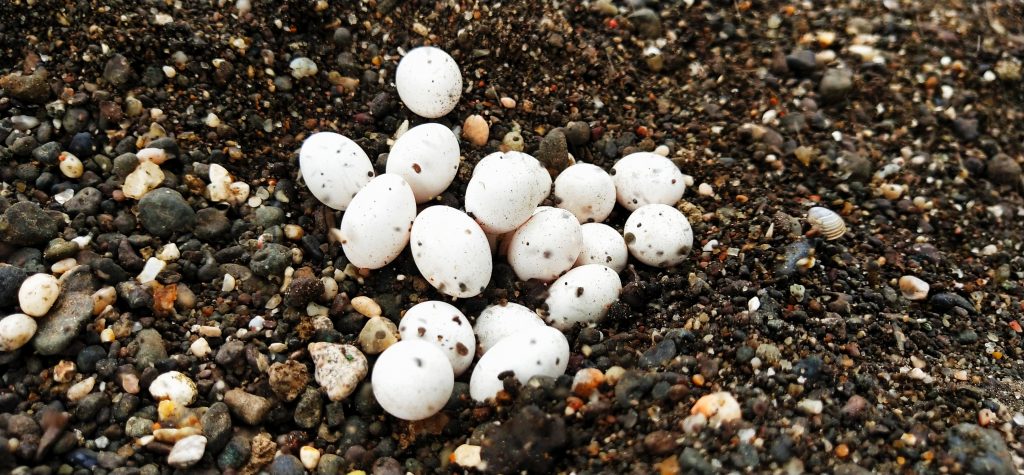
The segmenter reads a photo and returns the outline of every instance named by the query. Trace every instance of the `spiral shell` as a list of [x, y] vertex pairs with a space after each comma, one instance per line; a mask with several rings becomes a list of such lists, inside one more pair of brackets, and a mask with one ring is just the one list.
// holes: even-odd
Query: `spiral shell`
[[828, 209], [821, 207], [813, 207], [808, 210], [807, 218], [811, 225], [816, 229], [828, 240], [833, 240], [838, 239], [844, 235], [847, 229], [844, 221], [838, 214]]

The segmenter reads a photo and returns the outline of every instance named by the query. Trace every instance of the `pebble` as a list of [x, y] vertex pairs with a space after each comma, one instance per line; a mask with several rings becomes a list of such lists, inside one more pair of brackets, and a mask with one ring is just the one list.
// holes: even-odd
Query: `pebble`
[[229, 410], [226, 404], [222, 402], [218, 402], [211, 405], [201, 417], [200, 422], [203, 433], [208, 439], [207, 448], [213, 453], [217, 453], [227, 445], [232, 436], [232, 422]]
[[904, 275], [899, 279], [898, 284], [900, 290], [904, 298], [914, 301], [923, 300], [927, 298], [930, 286], [927, 282], [917, 277], [908, 275]]
[[27, 273], [20, 267], [7, 264], [0, 263], [0, 307], [10, 307], [17, 303], [18, 299], [18, 294], [20, 287], [27, 277]]
[[80, 178], [84, 172], [84, 165], [78, 157], [68, 152], [64, 152], [59, 157], [59, 169], [64, 176], [74, 179]]
[[309, 378], [308, 371], [306, 365], [294, 360], [290, 360], [283, 362], [277, 362], [272, 364], [269, 368], [268, 373], [269, 383], [270, 387], [275, 394], [282, 399], [289, 402], [295, 400], [307, 386]]
[[379, 316], [369, 318], [358, 335], [359, 348], [366, 354], [375, 355], [383, 352], [399, 340], [399, 331], [395, 324], [389, 319]]
[[35, 337], [32, 342], [37, 353], [48, 355], [56, 354], [62, 351], [76, 339], [87, 321], [91, 320], [93, 306], [92, 295], [95, 290], [95, 280], [89, 270], [88, 266], [78, 266], [65, 273], [60, 280], [62, 295], [57, 304], [38, 322], [39, 328]]
[[80, 190], [70, 199], [64, 203], [65, 210], [72, 214], [82, 214], [88, 216], [96, 215], [99, 211], [101, 202], [103, 198], [102, 194], [98, 189], [91, 187], [85, 187]]
[[86, 397], [90, 393], [91, 393], [95, 385], [96, 377], [90, 377], [75, 384], [68, 388], [66, 395], [69, 400], [74, 402], [79, 401]]
[[[126, 197], [138, 200], [142, 199], [146, 194], [158, 187], [165, 178], [165, 174], [157, 164], [149, 161], [145, 161], [138, 164], [136, 168], [126, 176], [123, 185], [121, 189]], [[134, 156], [129, 158], [137, 160]]]
[[31, 317], [22, 313], [16, 313], [7, 316], [0, 320], [0, 351], [7, 352], [16, 350], [20, 348], [30, 341], [37, 331], [37, 322]]
[[316, 75], [318, 71], [318, 68], [315, 62], [309, 58], [305, 57], [297, 57], [292, 60], [289, 65], [291, 70], [291, 74], [294, 78], [299, 79]]
[[724, 423], [727, 423], [742, 419], [742, 411], [739, 404], [731, 393], [722, 391], [709, 394], [702, 397], [697, 401], [691, 409], [691, 414], [699, 414], [707, 418], [713, 427], [717, 427]]
[[823, 409], [823, 402], [819, 400], [807, 399], [803, 399], [797, 404], [797, 408], [802, 412], [807, 415], [817, 415], [822, 413]]
[[283, 293], [283, 300], [287, 305], [295, 307], [303, 307], [326, 292], [324, 283], [314, 272], [312, 268], [308, 267], [302, 267], [295, 271], [290, 282]]
[[293, 416], [295, 423], [300, 427], [307, 429], [311, 429], [317, 426], [321, 423], [323, 412], [323, 403], [320, 391], [312, 387], [307, 387], [298, 401]]
[[155, 281], [159, 273], [163, 271], [167, 266], [166, 262], [155, 257], [151, 257], [146, 262], [142, 270], [137, 277], [138, 282], [144, 284], [150, 282]]
[[548, 170], [557, 174], [573, 165], [573, 161], [568, 152], [566, 136], [562, 130], [557, 128], [549, 131], [541, 141], [537, 152], [536, 157]]
[[38, 204], [27, 201], [19, 201], [6, 209], [0, 222], [0, 230], [3, 234], [2, 241], [15, 246], [37, 246], [43, 244], [56, 237], [60, 228], [60, 224], [54, 217], [42, 210]]
[[47, 80], [49, 75], [45, 68], [39, 67], [32, 74], [26, 75], [20, 71], [16, 71], [0, 78], [0, 89], [4, 89], [6, 94], [21, 101], [33, 103], [43, 103], [48, 99], [51, 93], [49, 85]]
[[192, 342], [189, 348], [190, 353], [199, 358], [205, 358], [212, 354], [212, 349], [207, 339], [202, 337]]
[[172, 466], [178, 468], [187, 468], [201, 460], [205, 452], [207, 443], [207, 437], [200, 435], [190, 435], [179, 440], [175, 443], [167, 458], [167, 463]]
[[241, 389], [236, 388], [228, 391], [224, 396], [224, 400], [231, 412], [245, 423], [252, 426], [257, 426], [261, 424], [274, 406], [270, 400], [247, 392]]
[[454, 463], [464, 468], [482, 468], [481, 447], [477, 445], [462, 444], [453, 451], [451, 459]]
[[355, 346], [321, 342], [315, 342], [308, 345], [308, 350], [315, 365], [315, 379], [320, 386], [324, 388], [332, 401], [339, 401], [345, 399], [354, 392], [358, 384], [366, 377], [368, 370], [368, 364], [364, 355]]
[[18, 299], [19, 305], [23, 313], [35, 317], [41, 317], [47, 314], [60, 295], [61, 287], [57, 278], [49, 274], [39, 273], [30, 276], [24, 280], [20, 287], [18, 294]]
[[467, 117], [463, 123], [462, 132], [462, 137], [468, 141], [474, 146], [479, 147], [486, 145], [489, 137], [489, 126], [486, 120], [481, 115], [475, 114]]
[[256, 251], [249, 262], [249, 268], [255, 274], [262, 277], [275, 277], [281, 275], [291, 262], [292, 258], [292, 253], [288, 248], [279, 244], [270, 243], [263, 245], [263, 249]]
[[639, 36], [646, 39], [656, 39], [662, 36], [662, 28], [661, 21], [657, 13], [648, 8], [642, 8], [629, 15], [630, 22], [634, 25]]
[[971, 473], [1001, 475], [1012, 475], [1017, 473], [1010, 451], [1000, 433], [994, 430], [983, 428], [975, 424], [962, 423], [952, 427], [947, 434], [948, 454], [963, 468], [965, 473]]
[[195, 383], [187, 376], [177, 371], [170, 371], [160, 375], [150, 384], [149, 389], [152, 396], [159, 400], [166, 399], [185, 406], [191, 405], [196, 399], [198, 395], [198, 390]]
[[161, 237], [166, 237], [176, 232], [186, 232], [191, 230], [195, 224], [196, 214], [179, 192], [168, 188], [160, 188], [147, 193], [139, 202], [139, 219], [142, 225], [148, 232]]
[[853, 87], [853, 74], [851, 70], [847, 69], [843, 69], [829, 68], [823, 75], [819, 85], [819, 90], [821, 95], [824, 99], [833, 101], [841, 99], [845, 97]]

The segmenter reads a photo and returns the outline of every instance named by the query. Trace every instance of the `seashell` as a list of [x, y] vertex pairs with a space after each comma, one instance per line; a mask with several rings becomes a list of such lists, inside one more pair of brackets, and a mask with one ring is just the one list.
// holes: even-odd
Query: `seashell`
[[847, 229], [844, 221], [838, 214], [828, 209], [821, 207], [813, 207], [808, 210], [807, 217], [808, 222], [824, 236], [828, 240], [833, 240], [838, 239], [844, 235]]

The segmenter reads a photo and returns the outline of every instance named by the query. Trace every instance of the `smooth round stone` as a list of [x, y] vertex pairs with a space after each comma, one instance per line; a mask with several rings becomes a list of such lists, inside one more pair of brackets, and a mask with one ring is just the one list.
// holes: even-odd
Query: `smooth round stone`
[[536, 326], [514, 334], [501, 340], [481, 357], [474, 370], [470, 382], [470, 395], [474, 400], [483, 402], [496, 396], [504, 387], [499, 375], [510, 371], [521, 384], [526, 384], [533, 376], [545, 376], [556, 377], [564, 373], [567, 366], [569, 355], [569, 345], [564, 335], [556, 329], [545, 326]]
[[545, 301], [547, 308], [547, 321], [554, 327], [565, 330], [578, 323], [587, 324], [598, 322], [603, 318], [612, 304], [617, 301], [621, 290], [621, 282], [617, 272], [603, 265], [597, 264], [590, 264], [572, 269], [553, 283], [549, 289], [549, 296]]
[[669, 205], [674, 205], [681, 199], [685, 189], [684, 177], [678, 167], [668, 158], [649, 152], [637, 152], [622, 158], [613, 166], [612, 173], [616, 189], [617, 199], [620, 205], [631, 211], [648, 204], [657, 203]]
[[413, 127], [398, 138], [388, 155], [386, 172], [401, 175], [412, 188], [417, 203], [425, 203], [445, 191], [454, 179], [458, 170], [460, 150], [458, 140], [451, 130], [441, 124], [429, 123]]
[[400, 61], [395, 74], [396, 89], [403, 103], [414, 113], [426, 118], [436, 118], [444, 116], [454, 109], [461, 97], [463, 82], [459, 66], [451, 56], [439, 48], [427, 46], [416, 48], [408, 52]]
[[624, 228], [624, 239], [631, 255], [642, 263], [656, 267], [671, 267], [684, 261], [692, 248], [693, 234], [690, 224], [685, 216], [674, 207], [662, 204], [649, 204], [635, 210], [627, 219]]
[[402, 340], [421, 339], [437, 346], [445, 353], [451, 364], [456, 376], [461, 375], [471, 364], [475, 355], [476, 341], [471, 325], [463, 313], [453, 306], [447, 303], [439, 301], [428, 301], [419, 303], [408, 310], [400, 321], [399, 330]]
[[192, 404], [196, 399], [198, 395], [198, 390], [195, 383], [187, 376], [180, 372], [176, 371], [169, 371], [158, 376], [150, 385], [149, 390], [151, 394], [155, 399], [162, 400], [166, 399], [185, 406]]
[[345, 210], [353, 198], [374, 176], [372, 165], [365, 152], [351, 139], [333, 132], [320, 132], [311, 135], [304, 141], [299, 153], [300, 170], [304, 181], [312, 194], [320, 201], [331, 208], [341, 211]]
[[589, 264], [601, 264], [609, 267], [618, 273], [624, 270], [628, 261], [628, 251], [623, 236], [613, 228], [601, 223], [589, 223], [581, 225], [583, 248], [575, 264], [577, 267]]
[[421, 211], [413, 223], [410, 240], [413, 257], [416, 265], [423, 277], [433, 286], [443, 293], [451, 296], [463, 298], [475, 296], [483, 292], [490, 280], [493, 265], [490, 247], [487, 238], [475, 221], [461, 211], [445, 206], [433, 206]]
[[374, 178], [352, 199], [343, 215], [339, 230], [340, 241], [346, 256], [353, 265], [360, 268], [378, 269], [384, 267], [400, 255], [409, 240], [412, 223], [416, 215], [416, 204], [412, 190], [402, 177], [396, 174], [387, 173]]
[[485, 308], [477, 318], [474, 327], [478, 344], [478, 353], [482, 355], [500, 341], [506, 337], [535, 326], [545, 326], [544, 321], [535, 312], [524, 306], [519, 304], [509, 302], [504, 304], [492, 305]]
[[21, 284], [18, 295], [19, 305], [23, 313], [35, 317], [42, 317], [49, 311], [60, 295], [60, 284], [57, 278], [49, 274], [39, 273], [28, 277]]
[[454, 386], [454, 374], [448, 358], [438, 346], [424, 340], [414, 339], [400, 341], [387, 349], [376, 361], [371, 378], [371, 382], [374, 396], [383, 409], [390, 414], [401, 419], [410, 420], [420, 420], [428, 418], [441, 410], [451, 396]]
[[7, 352], [16, 350], [28, 343], [35, 334], [37, 329], [37, 322], [31, 317], [22, 313], [16, 313], [0, 319], [0, 351]]
[[553, 198], [557, 206], [573, 213], [581, 223], [601, 222], [605, 220], [613, 209], [616, 201], [616, 188], [611, 176], [601, 168], [592, 164], [578, 163], [567, 168], [558, 175], [554, 182]]

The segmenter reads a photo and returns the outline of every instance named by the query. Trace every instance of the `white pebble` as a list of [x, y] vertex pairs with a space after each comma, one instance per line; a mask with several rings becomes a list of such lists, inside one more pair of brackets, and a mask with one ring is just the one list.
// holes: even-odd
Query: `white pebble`
[[650, 152], [637, 152], [622, 158], [613, 166], [613, 180], [615, 184], [618, 203], [631, 212], [647, 204], [657, 203], [669, 205], [675, 205], [683, 196], [685, 189], [685, 181], [683, 175], [677, 166], [668, 158]]
[[497, 377], [503, 373], [511, 371], [519, 382], [524, 384], [535, 376], [557, 377], [563, 374], [567, 366], [569, 355], [569, 345], [564, 335], [553, 327], [537, 326], [514, 334], [501, 340], [481, 357], [474, 370], [470, 382], [470, 395], [474, 400], [482, 402], [494, 397], [503, 389], [503, 382]]
[[432, 206], [422, 211], [416, 218], [412, 227], [410, 242], [415, 263], [420, 272], [429, 283], [443, 293], [451, 296], [463, 298], [479, 295], [486, 287], [490, 279], [493, 265], [490, 247], [486, 236], [477, 224], [463, 212], [447, 206]]
[[387, 173], [374, 178], [356, 194], [343, 215], [339, 230], [340, 241], [345, 255], [353, 265], [361, 268], [378, 269], [384, 267], [398, 257], [409, 241], [411, 225], [416, 215], [416, 204], [413, 192], [409, 185], [400, 175]]
[[386, 412], [401, 419], [410, 420], [423, 420], [442, 410], [452, 393], [454, 384], [454, 374], [448, 359], [439, 347], [423, 340], [403, 340], [389, 347], [376, 361], [371, 379], [372, 388], [376, 400]]
[[930, 285], [923, 280], [917, 277], [908, 275], [904, 275], [898, 280], [898, 285], [904, 298], [911, 300], [922, 300], [926, 298], [930, 289]]
[[37, 330], [37, 324], [33, 318], [23, 313], [16, 313], [0, 319], [0, 351], [7, 352], [16, 350], [28, 343], [35, 334]]
[[235, 288], [236, 283], [236, 279], [230, 274], [225, 274], [222, 281], [221, 292], [226, 293], [233, 291]]
[[19, 305], [23, 313], [35, 317], [42, 317], [47, 313], [59, 297], [61, 288], [60, 282], [54, 276], [43, 273], [39, 273], [31, 275], [23, 281], [19, 289], [18, 296]]
[[355, 194], [366, 185], [374, 175], [371, 163], [365, 152], [351, 139], [333, 132], [321, 132], [310, 135], [303, 143], [299, 153], [300, 170], [304, 181], [309, 190], [319, 201], [336, 210], [344, 211]]
[[175, 243], [169, 243], [162, 247], [158, 252], [156, 256], [159, 259], [166, 262], [175, 261], [180, 258], [180, 253], [179, 249]]
[[207, 442], [207, 438], [202, 435], [191, 435], [178, 440], [174, 445], [168, 456], [167, 461], [168, 465], [178, 468], [187, 468], [201, 460], [205, 452]]
[[351, 299], [350, 303], [354, 310], [367, 317], [373, 317], [382, 315], [382, 310], [378, 303], [371, 298], [366, 296], [358, 296]]
[[552, 326], [564, 330], [570, 328], [577, 323], [587, 324], [600, 321], [605, 315], [612, 304], [617, 301], [622, 287], [618, 274], [613, 270], [601, 264], [590, 264], [572, 269], [553, 283], [549, 289], [549, 295], [545, 302], [547, 306], [547, 320]]
[[210, 183], [207, 187], [210, 199], [216, 202], [223, 202], [228, 201], [231, 197], [231, 193], [230, 186], [232, 182], [231, 176], [227, 169], [218, 164], [210, 164], [209, 169], [209, 177]]
[[519, 152], [496, 152], [485, 157], [477, 164], [466, 189], [465, 202], [466, 213], [473, 217], [486, 233], [499, 234], [514, 230], [529, 219], [534, 210], [549, 194], [551, 185], [550, 176], [540, 162], [530, 155]]
[[728, 392], [723, 391], [705, 395], [698, 400], [691, 409], [691, 414], [695, 415], [699, 414], [708, 420], [713, 428], [717, 428], [722, 424], [742, 419], [742, 410], [737, 400]]
[[199, 338], [193, 342], [190, 346], [190, 352], [195, 356], [200, 358], [204, 358], [212, 353], [212, 349], [208, 341], [204, 338]]
[[315, 471], [319, 463], [321, 457], [321, 453], [316, 447], [306, 445], [300, 448], [299, 454], [299, 458], [305, 468], [309, 471]]
[[400, 61], [395, 74], [396, 89], [403, 103], [414, 113], [426, 118], [436, 118], [446, 115], [454, 109], [461, 97], [463, 82], [459, 66], [451, 56], [439, 48], [426, 46], [412, 49]]
[[671, 267], [684, 261], [692, 248], [693, 234], [690, 224], [685, 216], [674, 207], [663, 204], [649, 204], [635, 210], [626, 221], [624, 228], [624, 238], [631, 255], [642, 263], [657, 267]]
[[318, 71], [318, 68], [315, 62], [306, 57], [297, 57], [290, 62], [289, 66], [291, 70], [291, 74], [294, 78], [299, 79], [315, 75]]
[[69, 178], [80, 178], [84, 172], [84, 167], [80, 159], [71, 153], [63, 152], [59, 158], [60, 163], [59, 168], [63, 175]]
[[479, 347], [477, 352], [482, 355], [500, 341], [506, 337], [532, 327], [545, 325], [544, 321], [533, 311], [519, 304], [509, 302], [504, 304], [487, 306], [477, 318], [474, 327]]
[[195, 402], [198, 395], [198, 390], [195, 384], [189, 377], [178, 371], [170, 371], [160, 375], [150, 384], [149, 389], [150, 393], [155, 399], [162, 400], [170, 400], [178, 404], [187, 406]]
[[164, 149], [152, 147], [140, 149], [136, 154], [136, 155], [140, 162], [151, 162], [157, 165], [164, 163], [169, 157]]
[[817, 415], [822, 413], [823, 409], [823, 403], [821, 400], [803, 399], [797, 404], [797, 408], [802, 412], [808, 415]]
[[149, 161], [142, 162], [126, 177], [122, 186], [122, 192], [126, 197], [139, 200], [147, 193], [158, 187], [165, 177], [164, 173], [157, 164]]
[[422, 339], [440, 348], [449, 360], [455, 375], [460, 375], [468, 369], [475, 355], [476, 341], [472, 327], [463, 313], [455, 307], [447, 303], [439, 301], [426, 301], [415, 305], [407, 311], [400, 322], [399, 331], [402, 340]]
[[137, 277], [137, 280], [141, 283], [147, 283], [155, 280], [158, 275], [167, 265], [167, 263], [155, 257], [151, 257], [146, 262], [141, 272]]
[[325, 389], [329, 399], [333, 401], [341, 401], [353, 393], [358, 385], [367, 376], [368, 366], [366, 358], [355, 346], [322, 342], [315, 342], [308, 345], [308, 350], [315, 366], [315, 379], [319, 385]]
[[385, 173], [401, 175], [411, 187], [417, 203], [425, 203], [445, 191], [454, 179], [459, 167], [459, 156], [460, 152], [458, 140], [451, 130], [441, 124], [427, 123], [410, 129], [397, 140], [388, 155]]
[[624, 271], [628, 261], [628, 251], [624, 239], [620, 233], [610, 226], [600, 223], [589, 223], [581, 225], [582, 241], [582, 250], [574, 265], [581, 266], [589, 264], [599, 264], [607, 266], [617, 273]]
[[90, 394], [95, 386], [96, 377], [89, 377], [69, 387], [66, 393], [67, 398], [71, 401], [74, 402], [78, 401]]
[[567, 168], [558, 175], [554, 182], [553, 198], [557, 206], [573, 213], [581, 223], [600, 222], [604, 221], [613, 210], [616, 200], [616, 188], [611, 176], [600, 167], [585, 163], [577, 163]]
[[549, 208], [538, 212], [516, 230], [510, 239], [508, 250], [508, 261], [519, 279], [524, 280], [535, 279], [543, 281], [551, 281], [572, 267], [583, 249], [581, 225], [573, 214], [563, 209]]

